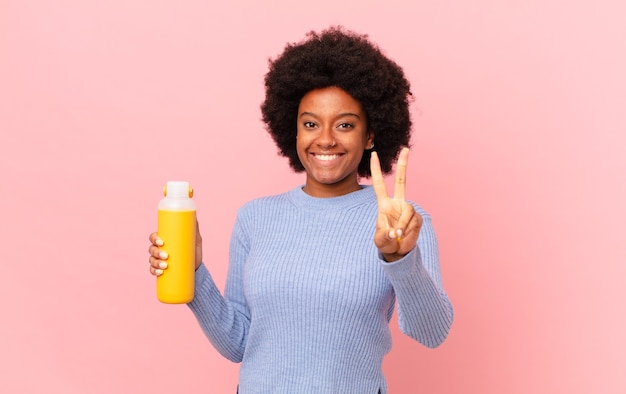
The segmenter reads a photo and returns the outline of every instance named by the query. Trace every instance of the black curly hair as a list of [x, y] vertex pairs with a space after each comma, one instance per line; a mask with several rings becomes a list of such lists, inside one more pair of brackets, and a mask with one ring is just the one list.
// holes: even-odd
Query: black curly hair
[[[298, 157], [296, 148], [297, 114], [300, 102], [304, 95], [313, 90], [333, 86], [343, 89], [360, 103], [367, 117], [368, 129], [375, 135], [375, 148], [380, 160], [382, 173], [389, 174], [402, 146], [409, 146], [411, 125], [409, 101], [412, 97], [410, 86], [401, 68], [393, 61], [384, 56], [379, 48], [368, 40], [368, 36], [346, 31], [342, 26], [333, 26], [319, 33], [310, 31], [304, 41], [287, 45], [283, 53], [277, 58], [269, 61], [269, 70], [265, 77], [265, 101], [261, 104], [262, 117], [268, 131], [279, 148], [279, 153], [289, 159], [290, 165], [296, 172], [303, 172], [304, 168]], [[359, 165], [358, 175], [365, 178], [371, 175], [369, 161], [371, 152], [366, 150]]]

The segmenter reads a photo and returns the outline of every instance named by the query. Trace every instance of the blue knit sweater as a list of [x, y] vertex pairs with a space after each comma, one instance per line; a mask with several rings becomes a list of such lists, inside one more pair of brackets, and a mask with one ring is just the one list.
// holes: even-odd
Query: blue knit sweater
[[428, 347], [438, 346], [446, 337], [453, 319], [453, 308], [443, 289], [440, 274], [437, 242], [428, 213], [415, 206], [424, 219], [417, 247], [402, 259], [392, 263], [384, 262], [373, 241], [377, 211], [377, 201], [372, 187], [365, 186], [360, 190], [340, 197], [316, 198], [308, 195], [299, 187], [283, 194], [252, 200], [239, 210], [231, 238], [229, 271], [223, 297], [205, 266], [201, 264], [196, 273], [196, 297], [189, 305], [209, 340], [223, 356], [235, 362], [240, 362], [239, 394], [282, 394], [357, 394], [387, 392], [382, 366], [383, 358], [391, 349], [389, 322], [397, 298], [400, 330]]

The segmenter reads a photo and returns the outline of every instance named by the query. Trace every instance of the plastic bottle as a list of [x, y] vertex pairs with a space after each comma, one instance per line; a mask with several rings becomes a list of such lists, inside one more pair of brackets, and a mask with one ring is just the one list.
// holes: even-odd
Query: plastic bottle
[[164, 188], [164, 198], [158, 203], [158, 226], [157, 233], [164, 243], [163, 248], [168, 254], [167, 262], [168, 266], [161, 275], [157, 277], [157, 298], [164, 303], [176, 304], [187, 303], [194, 299], [195, 257], [196, 229], [196, 203], [191, 199], [193, 192], [188, 182], [169, 181]]

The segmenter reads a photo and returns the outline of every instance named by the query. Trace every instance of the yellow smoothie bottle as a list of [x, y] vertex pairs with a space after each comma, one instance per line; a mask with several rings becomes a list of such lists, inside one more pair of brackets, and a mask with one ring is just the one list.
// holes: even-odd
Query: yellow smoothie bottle
[[168, 266], [161, 275], [157, 277], [157, 297], [161, 302], [173, 304], [189, 303], [194, 297], [196, 225], [196, 203], [191, 199], [193, 192], [188, 182], [169, 181], [164, 188], [164, 198], [158, 203], [158, 227], [157, 232], [163, 243], [162, 249], [168, 253], [167, 262]]

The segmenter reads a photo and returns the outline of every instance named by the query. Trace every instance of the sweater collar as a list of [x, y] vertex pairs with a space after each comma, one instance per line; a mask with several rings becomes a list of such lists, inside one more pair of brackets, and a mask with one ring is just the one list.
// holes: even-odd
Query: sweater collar
[[297, 206], [304, 209], [316, 210], [325, 209], [325, 210], [334, 209], [341, 210], [364, 204], [370, 203], [375, 200], [373, 188], [371, 185], [361, 185], [361, 189], [341, 196], [324, 198], [310, 196], [302, 190], [304, 185], [301, 185], [288, 192], [289, 199]]

